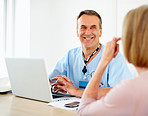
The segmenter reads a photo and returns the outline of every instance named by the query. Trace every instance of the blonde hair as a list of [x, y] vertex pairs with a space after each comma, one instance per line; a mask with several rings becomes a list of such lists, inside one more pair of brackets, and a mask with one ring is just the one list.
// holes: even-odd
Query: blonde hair
[[148, 33], [148, 5], [144, 5], [140, 7], [139, 7], [128, 12], [126, 16], [125, 17], [123, 25], [122, 34], [122, 39], [124, 51], [124, 54], [127, 60], [131, 63], [138, 67], [148, 67]]

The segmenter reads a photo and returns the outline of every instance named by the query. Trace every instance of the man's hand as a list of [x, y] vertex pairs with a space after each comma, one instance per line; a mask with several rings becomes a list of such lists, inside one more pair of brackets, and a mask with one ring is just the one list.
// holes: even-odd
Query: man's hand
[[73, 84], [75, 82], [71, 81], [70, 80], [70, 79], [64, 75], [58, 75], [58, 76], [51, 79], [53, 81], [57, 80], [56, 81], [56, 82], [51, 85], [53, 89], [53, 92], [56, 93], [60, 91], [60, 92], [67, 93], [67, 92], [72, 93], [69, 91], [71, 90], [67, 88], [70, 87], [74, 87]]
[[[67, 77], [63, 75], [60, 75], [54, 78], [52, 78], [52, 80], [56, 80], [56, 82], [52, 84], [52, 87], [54, 90], [55, 88], [54, 93], [60, 92], [58, 91], [65, 93], [67, 93], [67, 91], [70, 95], [78, 97], [82, 97], [82, 95], [84, 91], [84, 89], [80, 89], [75, 87], [73, 84], [75, 82], [71, 81], [69, 81], [71, 80]], [[106, 93], [112, 88], [100, 88], [102, 89], [97, 89], [99, 90], [98, 99], [99, 99], [104, 96], [106, 95]]]

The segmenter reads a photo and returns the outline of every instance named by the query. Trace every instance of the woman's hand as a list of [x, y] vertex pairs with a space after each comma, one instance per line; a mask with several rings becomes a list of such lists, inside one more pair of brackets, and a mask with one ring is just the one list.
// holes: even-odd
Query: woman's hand
[[112, 59], [113, 57], [114, 59], [117, 55], [119, 51], [119, 44], [116, 43], [120, 40], [122, 39], [120, 38], [113, 38], [113, 40], [109, 42], [107, 42], [103, 51], [103, 53], [101, 59], [102, 61], [108, 64]]

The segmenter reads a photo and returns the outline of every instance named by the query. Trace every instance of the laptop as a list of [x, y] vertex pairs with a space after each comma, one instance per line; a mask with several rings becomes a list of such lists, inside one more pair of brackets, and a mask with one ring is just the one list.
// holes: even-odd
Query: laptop
[[[53, 95], [52, 97], [51, 87], [49, 83], [49, 81], [46, 70], [44, 62], [45, 61], [41, 58], [5, 58], [7, 68], [10, 82], [12, 90], [12, 93], [16, 96], [33, 99], [36, 100], [47, 102], [49, 102], [53, 101]], [[62, 96], [64, 95], [59, 95]], [[58, 94], [57, 96], [59, 96]]]

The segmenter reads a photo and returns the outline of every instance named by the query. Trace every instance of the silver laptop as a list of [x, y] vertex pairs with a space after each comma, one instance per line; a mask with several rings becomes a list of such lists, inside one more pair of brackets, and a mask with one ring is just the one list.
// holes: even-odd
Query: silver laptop
[[12, 93], [16, 96], [18, 96], [33, 99], [42, 101], [47, 102], [49, 102], [53, 100], [52, 96], [51, 89], [48, 78], [46, 71], [45, 65], [43, 59], [39, 58], [5, 58], [7, 68], [9, 77], [12, 90]]

